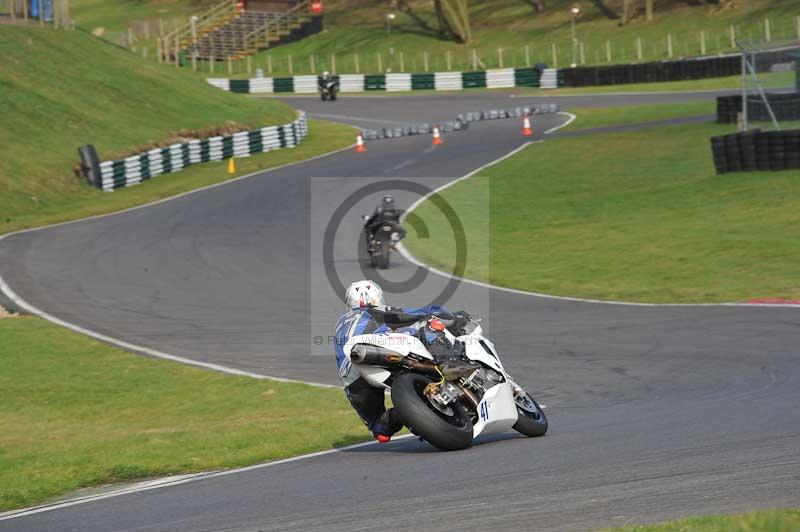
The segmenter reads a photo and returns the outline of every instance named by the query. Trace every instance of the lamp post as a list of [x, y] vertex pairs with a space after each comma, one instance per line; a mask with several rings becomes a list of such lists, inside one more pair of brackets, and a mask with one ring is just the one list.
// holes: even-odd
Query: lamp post
[[386, 17], [387, 27], [387, 35], [391, 34], [391, 25], [392, 21], [397, 17], [394, 13], [388, 13]]
[[576, 4], [570, 9], [571, 19], [572, 45], [572, 62], [571, 67], [577, 67], [577, 54], [578, 42], [576, 32], [576, 18], [580, 15], [581, 11], [579, 6]]

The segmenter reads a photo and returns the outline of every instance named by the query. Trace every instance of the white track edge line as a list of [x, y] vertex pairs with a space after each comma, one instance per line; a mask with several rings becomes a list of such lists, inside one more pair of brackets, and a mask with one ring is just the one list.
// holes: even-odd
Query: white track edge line
[[[113, 491], [105, 493], [80, 497], [62, 502], [57, 502], [9, 512], [0, 516], [0, 521], [13, 519], [28, 516], [35, 514], [117, 497], [124, 495], [142, 492], [185, 484], [208, 479], [232, 475], [266, 468], [347, 451], [376, 444], [376, 441], [368, 441], [349, 446], [310, 453], [302, 455], [233, 469], [168, 477], [161, 480], [145, 481]], [[415, 437], [412, 433], [396, 437], [391, 441], [396, 441]]]
[[[742, 303], [738, 302], [718, 303], [648, 303], [593, 299], [553, 295], [505, 287], [453, 275], [435, 268], [416, 259], [406, 248], [401, 241], [396, 247], [403, 257], [413, 264], [445, 278], [452, 279], [489, 289], [520, 295], [545, 299], [607, 305], [647, 307], [708, 307], [787, 308], [800, 309], [800, 305], [794, 304], [770, 303]], [[498, 163], [516, 154], [531, 145], [543, 142], [543, 139], [526, 143], [499, 158], [480, 167], [465, 175], [437, 188], [415, 201], [403, 214], [403, 219], [431, 196], [473, 176], [485, 169]], [[569, 125], [577, 119], [576, 114], [560, 111], [556, 113], [568, 117], [567, 121], [560, 125], [545, 131], [545, 135], [555, 132]]]
[[[204, 362], [174, 355], [135, 344], [96, 332], [53, 316], [39, 309], [26, 301], [13, 291], [0, 273], [0, 292], [4, 293], [13, 303], [32, 314], [73, 331], [106, 343], [131, 351], [137, 352], [158, 358], [232, 375], [271, 380], [279, 382], [294, 383], [326, 388], [338, 388], [339, 386], [272, 376], [237, 369], [218, 364]], [[232, 179], [191, 190], [172, 196], [109, 213], [95, 215], [84, 218], [62, 222], [45, 226], [25, 229], [0, 235], [0, 242], [13, 236], [98, 219], [114, 216], [176, 200], [194, 194], [215, 188], [225, 186], [263, 174], [306, 163], [337, 154], [352, 149], [356, 144], [352, 144], [343, 148], [306, 159], [252, 172]]]

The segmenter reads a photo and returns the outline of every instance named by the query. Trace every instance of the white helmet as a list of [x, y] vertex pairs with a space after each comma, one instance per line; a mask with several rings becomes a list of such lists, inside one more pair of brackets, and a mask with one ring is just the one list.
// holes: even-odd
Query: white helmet
[[352, 283], [347, 290], [345, 296], [345, 303], [348, 309], [368, 307], [369, 306], [381, 306], [385, 305], [383, 294], [382, 290], [378, 284], [368, 280], [361, 280]]

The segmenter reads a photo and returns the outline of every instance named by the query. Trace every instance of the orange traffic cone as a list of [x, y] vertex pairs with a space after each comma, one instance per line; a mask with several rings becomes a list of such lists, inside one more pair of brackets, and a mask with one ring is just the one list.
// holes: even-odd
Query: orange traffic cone
[[361, 134], [357, 134], [356, 152], [358, 153], [362, 153], [366, 152], [366, 150], [364, 142]]
[[531, 127], [531, 123], [528, 115], [527, 114], [524, 118], [523, 127], [523, 136], [533, 136], [533, 132]]
[[435, 145], [439, 145], [443, 144], [443, 142], [438, 126], [434, 126], [433, 131], [433, 140], [432, 144]]

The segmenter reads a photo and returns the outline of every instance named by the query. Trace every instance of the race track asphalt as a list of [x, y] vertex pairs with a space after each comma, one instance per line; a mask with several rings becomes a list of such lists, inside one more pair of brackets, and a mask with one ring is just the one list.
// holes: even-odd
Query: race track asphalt
[[[798, 505], [800, 498], [800, 347], [800, 309], [767, 307], [613, 305], [535, 297], [459, 283], [446, 305], [481, 316], [509, 371], [546, 406], [552, 427], [545, 438], [527, 439], [510, 434], [481, 440], [471, 450], [443, 454], [413, 439], [372, 446], [0, 521], [0, 530], [240, 531], [275, 530], [483, 530], [500, 527], [527, 530], [581, 530], [692, 515]], [[366, 155], [345, 152], [117, 215], [16, 235], [0, 242], [0, 275], [27, 302], [63, 320], [148, 348], [256, 373], [333, 384], [337, 382], [330, 345], [315, 346], [314, 336], [327, 337], [342, 308], [340, 296], [326, 277], [321, 247], [332, 215], [347, 197], [374, 183], [444, 185], [524, 144], [516, 119], [474, 124], [468, 131], [446, 136], [444, 145], [432, 149], [428, 136], [369, 143]], [[338, 115], [340, 120], [360, 125], [443, 120], [476, 108], [506, 108], [534, 101], [491, 92], [456, 97], [344, 98], [332, 106], [301, 97], [286, 100], [316, 116]], [[382, 193], [375, 191], [348, 210], [336, 232], [331, 260], [343, 284], [363, 276], [355, 253], [361, 214], [368, 212]], [[443, 291], [448, 279], [429, 274], [417, 288], [404, 294], [386, 290], [392, 304], [418, 305]], [[416, 268], [396, 253], [388, 280], [408, 279]], [[564, 121], [564, 116], [553, 115], [536, 119], [537, 134]], [[414, 192], [396, 191], [398, 204], [407, 206], [418, 197]], [[619, 96], [591, 97], [592, 105], [617, 105]], [[684, 95], [659, 95], [657, 101], [686, 101]], [[547, 149], [547, 140], [529, 149]]]

